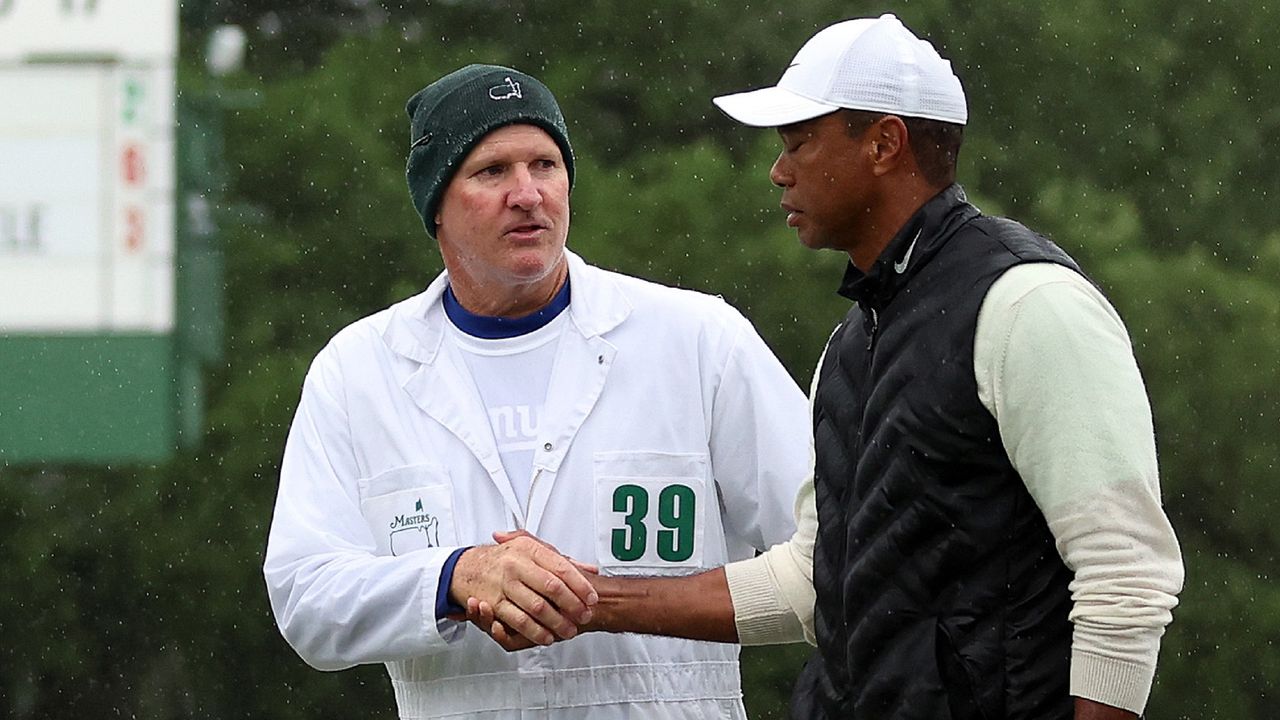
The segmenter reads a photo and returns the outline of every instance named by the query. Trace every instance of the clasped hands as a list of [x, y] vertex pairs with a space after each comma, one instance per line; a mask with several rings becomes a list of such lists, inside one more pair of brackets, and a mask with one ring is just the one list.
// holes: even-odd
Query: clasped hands
[[594, 610], [600, 599], [592, 581], [598, 577], [598, 568], [566, 558], [553, 547], [525, 531], [494, 532], [496, 544], [471, 548], [461, 555], [455, 567], [449, 594], [452, 601], [465, 608], [465, 615], [453, 618], [471, 621], [509, 652], [569, 639], [586, 630], [593, 629]]

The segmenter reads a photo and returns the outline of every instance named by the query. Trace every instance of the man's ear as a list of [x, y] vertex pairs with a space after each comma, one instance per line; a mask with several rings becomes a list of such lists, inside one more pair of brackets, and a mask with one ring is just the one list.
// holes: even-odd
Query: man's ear
[[871, 135], [873, 159], [873, 170], [876, 175], [883, 175], [900, 166], [906, 159], [910, 152], [908, 131], [902, 119], [894, 115], [887, 115], [877, 120], [873, 126]]

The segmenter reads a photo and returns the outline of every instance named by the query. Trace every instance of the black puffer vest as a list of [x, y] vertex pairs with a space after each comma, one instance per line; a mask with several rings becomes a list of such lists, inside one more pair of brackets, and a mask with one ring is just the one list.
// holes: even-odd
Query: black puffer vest
[[1069, 579], [1044, 519], [1006, 456], [995, 420], [979, 400], [972, 360], [978, 310], [991, 284], [1008, 268], [1024, 262], [1053, 262], [1080, 271], [1071, 258], [1051, 242], [1010, 220], [982, 216], [955, 184], [926, 203], [903, 228], [866, 275], [850, 265], [840, 293], [857, 302], [829, 343], [815, 399], [816, 495], [819, 524], [814, 561], [818, 649], [798, 681], [792, 704], [792, 717], [879, 720], [1042, 720], [1072, 717], [1068, 685], [1071, 636]]

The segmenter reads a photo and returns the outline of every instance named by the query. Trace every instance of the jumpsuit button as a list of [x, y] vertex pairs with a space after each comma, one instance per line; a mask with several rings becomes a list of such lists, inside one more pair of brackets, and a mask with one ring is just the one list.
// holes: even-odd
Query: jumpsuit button
[[544, 451], [550, 451], [553, 449], [553, 445], [550, 443], [545, 443], [543, 447]]

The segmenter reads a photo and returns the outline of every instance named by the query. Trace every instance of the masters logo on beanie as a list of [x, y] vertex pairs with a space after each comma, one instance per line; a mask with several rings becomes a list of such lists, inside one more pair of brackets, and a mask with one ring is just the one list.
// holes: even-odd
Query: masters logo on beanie
[[458, 166], [480, 139], [493, 130], [512, 124], [530, 124], [541, 128], [553, 138], [561, 150], [571, 188], [574, 177], [573, 157], [566, 125], [557, 102], [548, 88], [535, 78], [515, 70], [500, 66], [472, 64], [446, 75], [415, 94], [407, 103], [406, 110], [410, 118], [411, 143], [406, 172], [411, 197], [429, 235], [436, 235], [435, 216], [444, 191]]

